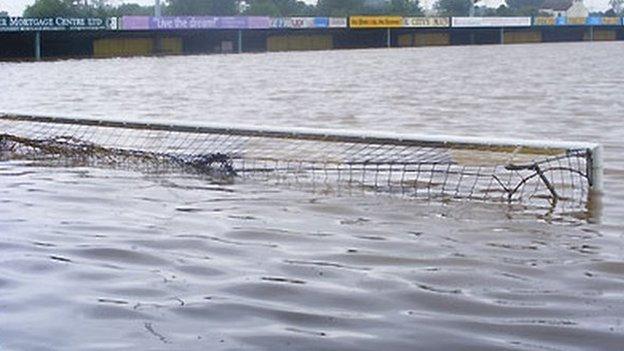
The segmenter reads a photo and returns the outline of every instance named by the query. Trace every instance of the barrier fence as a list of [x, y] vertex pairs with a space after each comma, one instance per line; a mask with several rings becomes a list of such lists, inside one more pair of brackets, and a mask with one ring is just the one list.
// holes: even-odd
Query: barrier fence
[[122, 16], [124, 17], [90, 18], [55, 17], [42, 18], [0, 17], [0, 32], [57, 31], [115, 31], [119, 30], [134, 31], [181, 30], [204, 29], [230, 29], [243, 30], [266, 29], [319, 29], [342, 28], [360, 29], [389, 28], [485, 28], [489, 27], [504, 28], [508, 27], [555, 26], [624, 26], [624, 18], [616, 17], [489, 17], [411, 17], [389, 16], [354, 16], [347, 18], [325, 17], [274, 17], [252, 16], [226, 17], [204, 16], [170, 16], [161, 17], [139, 16]]

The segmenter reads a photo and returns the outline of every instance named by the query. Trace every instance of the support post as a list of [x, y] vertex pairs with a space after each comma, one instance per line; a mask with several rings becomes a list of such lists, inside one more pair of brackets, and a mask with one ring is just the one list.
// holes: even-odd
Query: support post
[[35, 60], [39, 61], [42, 57], [41, 44], [41, 33], [42, 32], [38, 31], [36, 32], [35, 33], [35, 45], [34, 49], [35, 53]]
[[239, 54], [243, 52], [243, 42], [242, 44], [243, 36], [243, 32], [240, 28], [238, 31], [237, 46], [237, 50]]
[[502, 26], [500, 29], [500, 43], [502, 46], [505, 42], [504, 37], [504, 29]]
[[389, 28], [387, 28], [387, 33], [386, 38], [387, 36], [387, 43], [386, 41], [387, 47], [387, 48], [391, 48], [392, 45], [390, 44], [392, 43], [391, 40], [391, 29]]
[[160, 0], [155, 0], [154, 12], [154, 16], [158, 18], [161, 17], [162, 13], [161, 3]]
[[156, 32], [154, 39], [154, 52], [151, 54], [155, 54], [159, 55], [163, 53], [164, 53], [163, 43], [163, 39], [160, 34], [160, 32]]
[[594, 27], [592, 26], [591, 25], [589, 29], [590, 33], [590, 41], [592, 41], [593, 43], [594, 39]]

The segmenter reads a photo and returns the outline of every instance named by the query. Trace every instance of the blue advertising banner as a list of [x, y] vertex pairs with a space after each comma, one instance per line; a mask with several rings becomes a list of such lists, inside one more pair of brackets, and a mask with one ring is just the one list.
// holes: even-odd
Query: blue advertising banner
[[592, 25], [597, 26], [602, 24], [602, 18], [600, 17], [587, 17], [586, 20], [586, 24], [588, 25]]
[[315, 17], [314, 20], [314, 26], [317, 28], [325, 28], [329, 27], [329, 18], [327, 17]]

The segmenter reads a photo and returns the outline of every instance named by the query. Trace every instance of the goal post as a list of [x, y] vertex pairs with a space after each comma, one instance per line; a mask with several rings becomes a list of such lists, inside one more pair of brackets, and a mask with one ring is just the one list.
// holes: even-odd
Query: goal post
[[431, 198], [453, 198], [519, 202], [531, 204], [544, 201], [550, 205], [562, 203], [575, 208], [587, 204], [589, 195], [603, 191], [602, 146], [594, 143], [542, 141], [451, 136], [292, 128], [239, 127], [193, 123], [193, 125], [9, 114], [0, 114], [0, 151], [5, 159], [11, 157], [75, 160], [79, 164], [114, 165], [142, 165], [155, 170], [171, 169], [214, 174], [221, 172], [233, 177], [255, 178], [304, 186], [322, 186], [329, 189], [361, 189]]

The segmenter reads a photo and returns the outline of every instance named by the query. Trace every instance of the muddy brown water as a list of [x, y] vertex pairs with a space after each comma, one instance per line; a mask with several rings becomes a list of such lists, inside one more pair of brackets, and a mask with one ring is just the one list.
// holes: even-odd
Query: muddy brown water
[[605, 146], [605, 193], [599, 222], [542, 217], [489, 204], [466, 202], [439, 203], [367, 194], [332, 196], [254, 182], [217, 183], [187, 175], [155, 175], [129, 171], [81, 167], [51, 167], [40, 163], [15, 160], [0, 161], [0, 350], [564, 350], [620, 350], [624, 344], [624, 91], [623, 43], [579, 43], [565, 44], [464, 47], [65, 61], [37, 63], [1, 63], [0, 111], [138, 120], [332, 128], [600, 142]]

